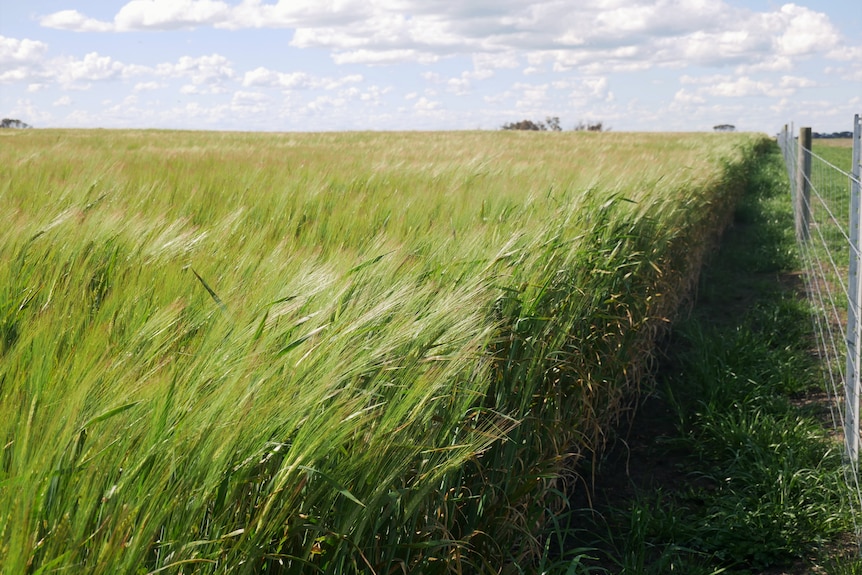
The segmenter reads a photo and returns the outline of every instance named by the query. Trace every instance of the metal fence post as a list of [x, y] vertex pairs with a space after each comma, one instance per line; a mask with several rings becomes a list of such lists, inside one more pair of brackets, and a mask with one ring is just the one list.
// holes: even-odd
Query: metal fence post
[[857, 465], [859, 444], [859, 405], [860, 367], [862, 340], [862, 319], [859, 314], [862, 309], [862, 282], [859, 277], [862, 258], [860, 251], [862, 247], [862, 228], [860, 224], [862, 203], [859, 184], [860, 170], [860, 155], [862, 155], [862, 123], [858, 114], [854, 118], [854, 130], [850, 187], [850, 227], [849, 234], [851, 245], [849, 268], [847, 342], [847, 375], [845, 385], [845, 427], [844, 431], [847, 457], [855, 469]]
[[801, 127], [799, 134], [799, 140], [797, 145], [796, 202], [796, 226], [797, 238], [801, 240], [809, 240], [810, 204], [811, 145], [812, 137], [812, 131], [810, 127]]
[[862, 174], [862, 117], [858, 113], [854, 117], [854, 135], [852, 153], [852, 160], [851, 173], [853, 177], [852, 186], [858, 191], [860, 187], [860, 174]]
[[[850, 244], [848, 286], [847, 345], [844, 432], [847, 459], [855, 469], [858, 459], [859, 437], [859, 393], [860, 371], [860, 342], [862, 342], [862, 319], [859, 314], [862, 309], [862, 283], [859, 278], [860, 266], [860, 248], [862, 240], [860, 236], [860, 192], [858, 184], [851, 177], [850, 200], [850, 221], [849, 234]], [[859, 115], [854, 120], [853, 162], [858, 173], [859, 123]]]

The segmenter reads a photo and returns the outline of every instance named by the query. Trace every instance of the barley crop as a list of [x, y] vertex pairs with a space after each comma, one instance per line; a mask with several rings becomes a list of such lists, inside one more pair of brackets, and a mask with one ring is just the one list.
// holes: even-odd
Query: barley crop
[[729, 220], [750, 162], [766, 140], [749, 134], [433, 133], [260, 134], [141, 131], [33, 131], [4, 138], [0, 150], [0, 414], [0, 571], [7, 573], [89, 573], [498, 572], [506, 563], [523, 563], [539, 550], [532, 535], [553, 510], [563, 475], [601, 446], [606, 431], [638, 391], [658, 336], [688, 296], [705, 255]]

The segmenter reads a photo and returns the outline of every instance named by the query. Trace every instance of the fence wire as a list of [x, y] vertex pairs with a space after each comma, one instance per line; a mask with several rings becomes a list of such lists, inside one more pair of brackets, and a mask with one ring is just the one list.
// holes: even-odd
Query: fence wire
[[860, 266], [859, 225], [859, 179], [860, 119], [858, 115], [854, 120], [854, 139], [850, 173], [802, 145], [787, 128], [779, 135], [778, 142], [785, 159], [796, 218], [798, 243], [805, 271], [804, 276], [807, 294], [814, 310], [813, 327], [824, 372], [832, 421], [837, 433], [843, 437], [845, 446], [845, 475], [854, 520], [857, 543], [862, 550], [862, 526], [860, 520], [862, 505], [858, 460], [859, 427], [858, 422], [858, 385], [861, 372], [859, 346], [862, 321], [860, 314], [862, 295], [859, 279]]

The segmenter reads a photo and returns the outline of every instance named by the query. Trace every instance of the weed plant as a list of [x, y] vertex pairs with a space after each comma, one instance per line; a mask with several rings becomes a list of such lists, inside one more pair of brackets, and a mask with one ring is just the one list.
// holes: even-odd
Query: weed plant
[[579, 457], [598, 449], [650, 360], [654, 341], [696, 280], [703, 255], [727, 221], [764, 139], [750, 135], [452, 133], [448, 134], [247, 134], [39, 130], [6, 137], [0, 150], [0, 199], [6, 219], [0, 235], [0, 570], [10, 573], [112, 573], [485, 572], [533, 564], [548, 555], [536, 533], [559, 503], [559, 478]]

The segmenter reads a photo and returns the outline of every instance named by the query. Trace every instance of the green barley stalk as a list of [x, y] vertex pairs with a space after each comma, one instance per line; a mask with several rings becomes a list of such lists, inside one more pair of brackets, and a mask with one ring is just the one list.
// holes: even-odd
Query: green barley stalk
[[101, 573], [421, 572], [480, 571], [541, 556], [542, 544], [533, 536], [554, 507], [553, 494], [574, 462], [600, 448], [606, 431], [637, 392], [656, 337], [687, 295], [706, 251], [727, 221], [750, 159], [764, 140], [754, 135], [604, 134], [210, 134], [161, 132], [36, 131], [16, 137], [0, 150], [0, 197], [9, 222], [0, 232], [0, 462], [0, 564], [5, 572], [46, 573], [62, 569]]

